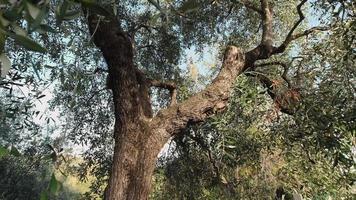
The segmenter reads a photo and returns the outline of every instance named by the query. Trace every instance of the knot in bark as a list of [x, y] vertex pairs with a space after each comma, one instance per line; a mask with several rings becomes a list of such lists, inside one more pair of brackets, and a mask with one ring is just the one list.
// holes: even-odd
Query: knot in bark
[[235, 46], [228, 46], [225, 51], [224, 56], [224, 64], [232, 64], [234, 61], [244, 59], [244, 55], [243, 51], [239, 48]]

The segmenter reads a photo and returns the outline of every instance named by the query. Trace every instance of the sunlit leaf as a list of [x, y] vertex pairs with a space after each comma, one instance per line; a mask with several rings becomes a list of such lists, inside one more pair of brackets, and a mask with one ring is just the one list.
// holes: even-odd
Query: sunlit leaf
[[42, 191], [44, 192], [41, 192], [40, 196], [40, 200], [48, 200], [49, 199], [48, 196], [48, 192], [46, 191]]
[[33, 19], [36, 19], [39, 15], [41, 13], [41, 9], [40, 9], [34, 5], [30, 3], [29, 4], [28, 0], [26, 4], [28, 12]]
[[60, 184], [56, 178], [54, 173], [53, 172], [49, 185], [49, 190], [51, 194], [56, 194], [60, 188]]
[[9, 155], [9, 152], [7, 148], [0, 146], [0, 158], [4, 157], [5, 156]]
[[56, 33], [57, 31], [50, 26], [45, 24], [41, 24], [41, 25], [38, 26], [40, 27], [37, 27], [36, 31], [40, 33], [48, 33], [46, 32]]
[[8, 35], [16, 41], [14, 42], [16, 42], [24, 47], [29, 50], [38, 52], [43, 53], [45, 53], [47, 50], [36, 42], [27, 37], [20, 35], [14, 34], [10, 34]]
[[3, 77], [4, 78], [7, 74], [8, 72], [11, 68], [11, 62], [7, 56], [3, 53], [0, 55], [1, 69], [0, 67], [1, 71], [1, 77]]
[[21, 155], [17, 148], [13, 146], [12, 145], [10, 152], [11, 155], [16, 156], [16, 157], [21, 156]]
[[70, 11], [68, 12], [63, 16], [62, 17], [63, 20], [71, 20], [75, 19], [79, 17], [81, 13], [81, 12], [76, 10], [74, 11]]
[[27, 34], [27, 31], [25, 30], [21, 27], [15, 24], [12, 25], [13, 31], [14, 31], [16, 35], [25, 36], [26, 38]]

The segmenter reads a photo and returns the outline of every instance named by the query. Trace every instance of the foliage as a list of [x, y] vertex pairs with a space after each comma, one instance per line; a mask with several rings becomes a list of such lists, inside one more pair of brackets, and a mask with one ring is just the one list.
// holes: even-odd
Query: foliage
[[[276, 103], [271, 101], [267, 90], [260, 84], [256, 74], [250, 73], [238, 79], [227, 111], [212, 118], [203, 124], [192, 126], [183, 131], [185, 135], [173, 139], [172, 146], [168, 151], [170, 156], [162, 158], [154, 178], [155, 182], [152, 199], [268, 199], [283, 193], [287, 199], [295, 192], [312, 199], [323, 199], [329, 195], [335, 198], [351, 198], [350, 189], [354, 184], [355, 140], [355, 71], [353, 63], [355, 59], [355, 36], [354, 3], [348, 0], [332, 1], [312, 1], [311, 6], [320, 17], [318, 23], [332, 27], [326, 34], [299, 41], [282, 56], [281, 60], [289, 65], [288, 77], [296, 90], [290, 90], [281, 76], [281, 71], [276, 65], [256, 72], [274, 80], [276, 91], [282, 96], [298, 90], [297, 104], [291, 105], [297, 112], [292, 116], [281, 114]], [[101, 55], [91, 42], [92, 36], [87, 33], [85, 19], [81, 14], [81, 5], [103, 16], [116, 15], [121, 19], [125, 30], [132, 38], [135, 49], [135, 64], [151, 78], [162, 80], [172, 80], [179, 85], [178, 101], [183, 100], [209, 82], [219, 69], [215, 68], [205, 77], [189, 77], [185, 69], [188, 64], [187, 49], [192, 48], [203, 58], [205, 47], [220, 49], [229, 43], [247, 49], [256, 45], [260, 37], [260, 24], [258, 14], [249, 10], [237, 1], [190, 0], [186, 1], [146, 1], [128, 0], [115, 3], [104, 1], [99, 5], [96, 1], [34, 1], [24, 0], [17, 3], [12, 1], [1, 1], [0, 24], [1, 71], [0, 130], [0, 145], [12, 145], [26, 147], [43, 139], [39, 126], [33, 119], [42, 115], [32, 107], [44, 97], [43, 90], [49, 87], [54, 90], [55, 98], [51, 101], [52, 108], [60, 108], [62, 123], [60, 129], [64, 139], [78, 145], [87, 146], [83, 155], [84, 161], [77, 170], [80, 179], [84, 181], [89, 173], [97, 177], [91, 188], [93, 193], [87, 193], [84, 198], [92, 198], [103, 193], [111, 165], [113, 146], [112, 132], [113, 128], [113, 115], [112, 94], [106, 91], [106, 66]], [[39, 194], [47, 189], [57, 191], [57, 182], [48, 175], [49, 168], [28, 158], [8, 156], [0, 159], [1, 172], [7, 173], [9, 169], [14, 170], [6, 180], [19, 180], [21, 184], [12, 184], [18, 188], [6, 189], [1, 198], [13, 198], [4, 195], [16, 195], [17, 190], [23, 191], [18, 198], [28, 193]], [[298, 15], [285, 7], [295, 7], [298, 1], [288, 1], [273, 1], [276, 21], [275, 33], [284, 33], [289, 30]], [[158, 89], [151, 91], [156, 111], [169, 103], [168, 92]], [[284, 34], [278, 34], [276, 44], [284, 38]], [[63, 199], [75, 198], [63, 192]], [[49, 52], [46, 55], [26, 51]], [[28, 88], [25, 95], [20, 92], [24, 87]], [[48, 125], [52, 118], [46, 117]], [[257, 5], [259, 1], [250, 1]], [[38, 179], [44, 173], [42, 181]]]

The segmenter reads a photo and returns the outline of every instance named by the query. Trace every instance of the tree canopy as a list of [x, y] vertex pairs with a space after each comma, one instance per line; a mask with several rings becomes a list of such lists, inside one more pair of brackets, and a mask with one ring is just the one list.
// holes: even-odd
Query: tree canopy
[[[19, 183], [22, 187], [9, 188], [8, 183], [0, 183], [0, 197], [11, 199], [18, 189], [39, 194], [51, 189], [51, 174], [58, 169], [59, 159], [52, 159], [51, 167], [34, 158], [44, 158], [62, 149], [75, 148], [72, 154], [80, 154], [84, 161], [66, 169], [84, 182], [90, 174], [95, 177], [90, 191], [80, 196], [69, 194], [58, 198], [98, 198], [119, 199], [113, 191], [122, 191], [126, 199], [144, 198], [148, 191], [151, 199], [292, 199], [301, 196], [308, 199], [351, 199], [355, 193], [355, 55], [355, 3], [350, 0], [323, 0], [319, 1], [297, 0], [284, 1], [247, 0], [126, 0], [122, 1], [66, 0], [32, 0], [10, 1], [0, 1], [0, 73], [0, 169], [18, 168], [8, 180], [22, 179]], [[41, 181], [25, 182], [26, 177], [40, 177], [33, 167], [46, 174]], [[22, 155], [14, 156], [10, 149], [18, 149]], [[126, 191], [141, 191], [136, 196]], [[116, 182], [118, 179], [127, 180], [127, 184]], [[28, 184], [35, 184], [35, 188], [26, 188]]]

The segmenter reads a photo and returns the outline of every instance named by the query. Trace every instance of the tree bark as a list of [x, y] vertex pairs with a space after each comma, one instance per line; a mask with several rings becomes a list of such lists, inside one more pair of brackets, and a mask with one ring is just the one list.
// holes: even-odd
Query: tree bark
[[[133, 51], [131, 41], [127, 34], [121, 29], [119, 20], [112, 15], [104, 19], [87, 11], [89, 30], [93, 37], [95, 45], [100, 49], [108, 65], [108, 88], [112, 89], [115, 111], [115, 123], [114, 132], [115, 146], [111, 173], [105, 195], [105, 199], [112, 200], [143, 200], [148, 199], [152, 177], [158, 155], [161, 149], [170, 138], [177, 135], [190, 124], [205, 121], [209, 116], [226, 109], [231, 90], [237, 77], [247, 69], [252, 68], [256, 60], [269, 58], [271, 55], [283, 52], [291, 40], [313, 32], [312, 30], [303, 34], [292, 35], [295, 27], [300, 24], [300, 19], [288, 35], [281, 48], [272, 46], [273, 35], [272, 30], [272, 11], [267, 0], [260, 0], [261, 8], [252, 9], [260, 13], [263, 26], [261, 44], [249, 52], [244, 52], [236, 46], [227, 46], [220, 72], [210, 85], [200, 92], [179, 104], [173, 103], [166, 109], [159, 111], [157, 115], [153, 117], [148, 87], [153, 86], [168, 88], [172, 94], [172, 103], [175, 96], [175, 85], [159, 83], [147, 79], [137, 68], [133, 62]], [[299, 14], [304, 1], [298, 7]], [[244, 3], [249, 7], [252, 5]]]
[[148, 85], [144, 77], [139, 75], [133, 61], [133, 51], [130, 39], [120, 28], [118, 20], [114, 18], [110, 18], [110, 20], [102, 20], [96, 15], [88, 14], [88, 23], [90, 32], [93, 36], [95, 45], [101, 50], [109, 69], [108, 82], [113, 93], [113, 98], [115, 110], [115, 123], [114, 132], [115, 144], [112, 169], [111, 174], [105, 196], [105, 199], [115, 200], [130, 199], [134, 200], [141, 199], [147, 199], [149, 193], [151, 178], [155, 165], [157, 155], [167, 139], [158, 135], [153, 135], [151, 129], [148, 125], [148, 121], [152, 116], [152, 111], [150, 103]]
[[105, 195], [105, 199], [116, 200], [140, 200], [148, 199], [151, 184], [151, 180], [158, 154], [170, 137], [176, 135], [190, 123], [195, 123], [203, 121], [211, 115], [222, 110], [226, 107], [230, 93], [236, 77], [242, 73], [246, 68], [245, 61], [245, 55], [239, 48], [232, 46], [228, 47], [226, 51], [222, 67], [220, 72], [211, 85], [191, 98], [179, 104], [173, 104], [168, 108], [161, 111], [153, 118], [148, 89], [153, 84], [144, 78], [138, 71], [133, 62], [133, 52], [130, 39], [120, 28], [118, 20], [112, 18], [109, 20], [101, 20], [98, 16], [88, 14], [88, 20], [89, 30], [93, 36], [95, 45], [101, 50], [109, 69], [108, 82], [112, 90], [115, 110], [115, 126], [114, 130], [115, 144], [112, 169]]

